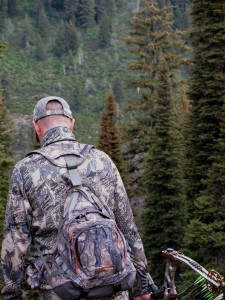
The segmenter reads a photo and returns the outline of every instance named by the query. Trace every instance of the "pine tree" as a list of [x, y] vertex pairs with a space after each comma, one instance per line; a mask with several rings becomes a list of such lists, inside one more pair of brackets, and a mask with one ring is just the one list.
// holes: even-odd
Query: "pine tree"
[[61, 20], [59, 25], [58, 27], [58, 31], [56, 35], [55, 44], [54, 54], [59, 57], [65, 54], [66, 54], [67, 50], [67, 39], [65, 34], [66, 30], [66, 28], [65, 24], [63, 20]]
[[68, 54], [71, 50], [72, 53], [76, 53], [78, 49], [79, 45], [78, 41], [77, 32], [74, 24], [71, 19], [69, 22], [66, 22], [66, 28], [67, 46], [67, 52]]
[[[11, 170], [13, 166], [14, 162], [12, 158], [12, 152], [9, 150], [12, 145], [13, 138], [12, 137], [12, 123], [9, 116], [9, 113], [4, 104], [1, 96], [0, 98], [0, 248], [1, 246], [3, 233], [3, 229], [5, 217], [6, 205], [7, 197], [9, 188], [10, 174]], [[0, 289], [1, 287], [1, 279], [0, 281]]]
[[66, 18], [67, 21], [72, 20], [74, 23], [75, 25], [75, 18], [78, 12], [79, 4], [79, 0], [65, 0], [64, 7], [65, 14]]
[[224, 119], [225, 115], [224, 111], [225, 89], [224, 83], [225, 79], [225, 55], [224, 51], [225, 43], [225, 25], [224, 21], [225, 13], [225, 5], [224, 1], [209, 1], [200, 4], [198, 1], [193, 1], [192, 12], [193, 26], [191, 34], [191, 39], [193, 46], [193, 65], [189, 95], [192, 102], [192, 120], [188, 143], [188, 201], [189, 212], [192, 218], [186, 232], [186, 246], [189, 250], [192, 257], [209, 268], [215, 268], [223, 274], [225, 269], [221, 264], [225, 258], [224, 251], [225, 247], [224, 238], [224, 195], [224, 173], [225, 169], [224, 152], [225, 130]]
[[182, 156], [182, 145], [181, 132], [177, 122], [171, 92], [171, 85], [169, 73], [169, 69], [164, 58], [160, 59], [159, 66], [157, 72], [157, 105], [155, 113], [155, 125], [150, 136], [150, 142], [147, 156], [146, 157], [146, 167], [142, 177], [143, 179], [145, 191], [145, 201], [143, 219], [143, 238], [146, 254], [150, 262], [152, 275], [155, 280], [163, 278], [163, 262], [161, 258], [161, 251], [169, 247], [178, 250], [182, 249], [185, 221], [185, 203]]
[[79, 45], [76, 29], [74, 24], [71, 20], [68, 22], [63, 22], [63, 20], [61, 20], [55, 43], [56, 43], [55, 50], [55, 55], [58, 56], [67, 55], [71, 53], [76, 53], [78, 49]]
[[[224, 21], [225, 13], [225, 4], [223, 0], [217, 1], [210, 0], [203, 2], [192, 0], [192, 26], [191, 39], [193, 47], [193, 65], [190, 84], [189, 95], [192, 105], [192, 121], [189, 139], [188, 154], [188, 187], [189, 209], [191, 214], [196, 209], [195, 204], [197, 198], [207, 187], [207, 174], [213, 163], [216, 151], [217, 143], [220, 131], [220, 126], [222, 107], [225, 96], [225, 87], [224, 83], [225, 79], [225, 25]], [[197, 209], [196, 218], [199, 212]]]
[[114, 162], [121, 173], [123, 173], [124, 169], [124, 164], [122, 158], [121, 146], [121, 142], [119, 132], [116, 125], [117, 112], [115, 98], [112, 92], [110, 92], [106, 100], [105, 108], [102, 114], [101, 121], [99, 136], [98, 144], [98, 148], [108, 154], [110, 157]]
[[189, 26], [190, 22], [189, 12], [190, 10], [190, 0], [170, 0], [171, 6], [173, 7], [174, 21], [174, 27], [177, 28], [184, 30], [187, 30]]
[[10, 99], [10, 93], [12, 86], [12, 82], [10, 74], [10, 71], [6, 69], [7, 70], [3, 70], [1, 74], [1, 79], [0, 84], [2, 92], [2, 96], [3, 96], [5, 102], [9, 101]]
[[5, 19], [7, 18], [7, 0], [0, 0], [0, 33], [2, 33], [4, 28]]
[[39, 31], [39, 35], [40, 33], [41, 37], [46, 37], [48, 32], [48, 28], [49, 24], [47, 15], [43, 6], [40, 6], [38, 9], [37, 20], [37, 24]]
[[[155, 5], [153, 1], [144, 0], [135, 16], [131, 20], [132, 28], [127, 41], [129, 49], [137, 58], [136, 62], [131, 64], [131, 70], [138, 74], [134, 78], [130, 76], [132, 86], [137, 90], [129, 104], [127, 116], [129, 126], [126, 131], [127, 147], [127, 159], [130, 161], [129, 166], [129, 172], [133, 181], [133, 186], [137, 187], [128, 191], [130, 196], [135, 198], [135, 203], [140, 203], [142, 196], [145, 192], [141, 188], [141, 183], [140, 181], [142, 172], [145, 168], [146, 164], [144, 160], [144, 156], [148, 151], [148, 147], [151, 142], [150, 137], [155, 124], [155, 114], [157, 107], [157, 92], [159, 60], [163, 58], [167, 62], [169, 70], [169, 75], [172, 81], [172, 93], [175, 94], [174, 89], [178, 84], [174, 79], [172, 75], [180, 67], [181, 61], [181, 56], [185, 48], [177, 33], [172, 31], [172, 16], [167, 7], [160, 8]], [[140, 208], [137, 209], [141, 212]]]
[[2, 97], [0, 97], [0, 232], [1, 238], [0, 240], [2, 241], [3, 224], [5, 215], [5, 208], [7, 197], [9, 186], [10, 174], [9, 174], [13, 165], [14, 161], [13, 162], [12, 152], [9, 150], [12, 145], [13, 138], [12, 135], [12, 122], [10, 118], [9, 113], [4, 104]]
[[102, 48], [104, 48], [108, 46], [110, 42], [112, 33], [112, 28], [111, 19], [104, 11], [102, 15], [99, 30], [99, 46]]
[[16, 0], [9, 0], [7, 1], [8, 3], [7, 10], [8, 12], [8, 16], [11, 17], [16, 16], [18, 13], [18, 2], [20, 1]]
[[93, 0], [80, 0], [80, 1], [77, 13], [77, 18], [79, 26], [85, 29], [90, 28], [96, 24], [95, 21], [94, 16], [95, 18], [95, 1]]
[[47, 51], [45, 45], [45, 44], [40, 36], [39, 35], [36, 41], [36, 45], [34, 54], [36, 59], [40, 61], [42, 61], [46, 59], [47, 55]]
[[97, 24], [101, 24], [100, 23], [104, 14], [109, 15], [107, 16], [112, 17], [113, 4], [112, 0], [95, 0], [95, 19]]
[[28, 14], [25, 14], [25, 16], [23, 22], [22, 34], [20, 44], [21, 42], [21, 46], [28, 50], [34, 46], [35, 42], [35, 33], [34, 28], [32, 24], [31, 20]]
[[121, 78], [118, 75], [114, 80], [112, 90], [113, 88], [113, 94], [115, 95], [115, 99], [117, 103], [123, 102], [124, 98], [125, 98], [123, 85], [122, 82]]
[[225, 259], [225, 255], [224, 251], [225, 247], [224, 233], [225, 227], [224, 217], [225, 211], [225, 188], [224, 184], [225, 180], [225, 159], [224, 155], [225, 147], [225, 105], [224, 103], [221, 117], [219, 137], [217, 141], [217, 145], [214, 150], [213, 163], [207, 174], [207, 178], [203, 181], [207, 186], [205, 190], [201, 192], [196, 201], [196, 209], [195, 213], [196, 217], [192, 219], [188, 228], [186, 238], [186, 246], [189, 250], [193, 258], [194, 258], [211, 270], [213, 268], [222, 274], [225, 274], [225, 267], [223, 263]]

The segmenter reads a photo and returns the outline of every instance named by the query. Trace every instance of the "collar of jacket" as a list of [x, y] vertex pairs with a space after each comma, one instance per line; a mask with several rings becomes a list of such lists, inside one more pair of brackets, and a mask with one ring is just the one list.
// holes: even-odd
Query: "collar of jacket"
[[41, 146], [44, 147], [48, 145], [56, 142], [65, 140], [70, 141], [76, 141], [76, 139], [72, 132], [71, 132], [69, 128], [65, 127], [54, 127], [56, 128], [52, 128], [46, 132], [44, 136], [42, 141]]

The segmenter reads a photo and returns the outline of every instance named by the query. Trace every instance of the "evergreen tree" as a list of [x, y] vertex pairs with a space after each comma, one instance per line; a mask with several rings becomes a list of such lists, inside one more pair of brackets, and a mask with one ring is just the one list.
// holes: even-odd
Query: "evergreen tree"
[[117, 76], [114, 81], [113, 84], [113, 88], [112, 86], [113, 92], [114, 96], [115, 94], [115, 99], [117, 103], [123, 102], [124, 98], [125, 98], [123, 84], [122, 86], [122, 81], [120, 77], [118, 76]]
[[46, 60], [45, 59], [47, 55], [47, 51], [45, 45], [45, 43], [43, 42], [41, 37], [39, 35], [36, 42], [36, 45], [34, 54], [36, 59], [40, 61]]
[[169, 247], [178, 250], [182, 248], [183, 237], [185, 222], [185, 204], [182, 157], [182, 146], [181, 133], [178, 125], [171, 93], [171, 85], [168, 66], [164, 58], [160, 59], [157, 74], [157, 105], [155, 113], [155, 125], [150, 136], [150, 142], [147, 156], [146, 157], [146, 166], [143, 177], [145, 192], [145, 202], [143, 220], [143, 240], [145, 245], [146, 253], [151, 265], [151, 272], [155, 280], [162, 279], [164, 270], [163, 265], [164, 263], [161, 258], [161, 251]]
[[193, 25], [191, 35], [191, 39], [193, 46], [193, 65], [189, 95], [192, 102], [192, 117], [191, 130], [189, 135], [188, 154], [188, 202], [189, 212], [192, 217], [186, 235], [186, 245], [189, 250], [192, 257], [209, 268], [215, 268], [223, 274], [225, 269], [220, 263], [225, 259], [224, 251], [225, 247], [224, 238], [224, 195], [225, 197], [224, 182], [225, 167], [224, 154], [225, 129], [224, 120], [225, 115], [224, 111], [225, 89], [224, 83], [225, 79], [225, 25], [224, 21], [225, 13], [225, 5], [224, 1], [212, 1], [208, 0], [203, 3], [199, 3], [199, 1], [193, 1], [192, 11]]
[[225, 255], [224, 251], [225, 247], [224, 233], [225, 227], [224, 217], [225, 211], [225, 188], [224, 184], [225, 180], [225, 159], [224, 155], [225, 147], [225, 105], [224, 103], [221, 117], [219, 137], [217, 141], [217, 145], [214, 150], [213, 163], [207, 174], [207, 178], [203, 181], [207, 186], [205, 190], [201, 192], [196, 201], [196, 218], [192, 219], [188, 227], [186, 239], [186, 246], [189, 250], [193, 258], [204, 264], [209, 269], [215, 268], [220, 274], [225, 274], [225, 267], [223, 263], [225, 259]]
[[3, 226], [5, 215], [5, 208], [7, 197], [9, 187], [10, 173], [11, 169], [13, 165], [14, 161], [13, 162], [12, 152], [9, 150], [12, 145], [13, 138], [12, 137], [12, 122], [10, 118], [9, 113], [4, 104], [2, 97], [0, 97], [0, 232], [1, 238], [0, 240], [2, 241]]
[[112, 17], [112, 10], [113, 4], [112, 0], [95, 0], [95, 20], [97, 24], [101, 24], [100, 23], [104, 14], [109, 15], [107, 16]]
[[60, 21], [60, 22], [56, 36], [55, 43], [54, 54], [59, 57], [65, 54], [66, 54], [67, 50], [67, 39], [65, 34], [66, 30], [66, 28], [65, 24], [63, 20]]
[[[190, 84], [189, 95], [192, 105], [192, 120], [189, 138], [188, 155], [188, 187], [189, 209], [191, 214], [196, 209], [195, 204], [198, 197], [207, 187], [207, 174], [213, 163], [216, 151], [218, 136], [219, 138], [221, 116], [223, 101], [225, 97], [225, 87], [224, 83], [225, 79], [225, 25], [224, 21], [225, 13], [225, 4], [223, 0], [217, 1], [210, 0], [203, 2], [192, 0], [192, 26], [191, 39], [193, 47], [193, 65]], [[197, 210], [196, 217], [198, 217], [199, 210]]]
[[170, 0], [170, 2], [173, 8], [174, 20], [174, 27], [177, 28], [184, 30], [187, 30], [189, 26], [190, 20], [189, 16], [190, 6], [191, 8], [190, 2], [192, 1], [188, 0]]
[[43, 6], [41, 6], [38, 8], [37, 19], [37, 25], [39, 30], [39, 34], [43, 37], [46, 37], [47, 36], [49, 23], [48, 22], [48, 18], [46, 14], [45, 10]]
[[66, 18], [67, 21], [72, 20], [75, 24], [75, 17], [77, 14], [79, 6], [79, 0], [65, 0], [64, 7], [65, 14]]
[[109, 45], [111, 38], [112, 33], [112, 29], [111, 18], [104, 12], [101, 19], [99, 30], [99, 46], [102, 48], [107, 47]]
[[1, 82], [0, 80], [1, 85], [2, 95], [6, 103], [7, 103], [8, 100], [9, 102], [10, 96], [10, 91], [12, 87], [12, 83], [9, 70], [5, 69], [7, 70], [3, 70], [1, 74]]
[[3, 54], [1, 54], [3, 51], [7, 49], [7, 44], [5, 43], [0, 43], [0, 59], [4, 58], [3, 57]]
[[[131, 70], [138, 72], [136, 76], [131, 78], [131, 85], [136, 88], [136, 94], [129, 103], [128, 112], [128, 117], [130, 120], [126, 133], [126, 138], [128, 142], [127, 153], [128, 159], [132, 161], [129, 165], [131, 175], [133, 179], [133, 185], [140, 187], [133, 192], [143, 194], [140, 185], [141, 172], [145, 169], [145, 164], [143, 157], [148, 150], [148, 146], [151, 142], [149, 138], [155, 125], [155, 113], [157, 105], [157, 99], [156, 94], [158, 81], [157, 72], [159, 65], [159, 60], [163, 58], [167, 62], [169, 70], [169, 76], [171, 77], [173, 88], [172, 93], [174, 93], [174, 89], [177, 85], [172, 75], [179, 68], [181, 61], [181, 55], [185, 48], [179, 36], [172, 29], [172, 16], [167, 7], [159, 8], [153, 2], [144, 0], [135, 16], [131, 20], [132, 28], [127, 39], [129, 50], [137, 57], [137, 61], [131, 64]], [[132, 191], [129, 191], [130, 195], [133, 195]]]
[[115, 98], [112, 92], [110, 92], [106, 100], [105, 108], [102, 114], [101, 121], [99, 136], [98, 144], [98, 148], [108, 154], [110, 157], [114, 162], [121, 173], [122, 174], [124, 170], [124, 164], [122, 159], [121, 144], [119, 132], [117, 128], [116, 123], [117, 114]]
[[58, 11], [62, 11], [64, 10], [65, 0], [50, 0], [50, 3], [53, 8]]
[[79, 46], [78, 41], [77, 32], [74, 24], [71, 19], [69, 22], [66, 22], [66, 28], [67, 46], [67, 52], [68, 54], [71, 50], [72, 53], [76, 53], [78, 49]]
[[18, 13], [18, 8], [19, 4], [18, 2], [20, 1], [16, 0], [8, 0], [7, 3], [8, 1], [7, 13], [8, 11], [8, 16], [11, 17], [16, 16]]
[[[10, 172], [13, 165], [12, 152], [9, 150], [12, 145], [12, 123], [10, 118], [9, 113], [5, 106], [2, 98], [2, 94], [0, 92], [0, 248], [2, 239], [4, 222], [5, 218], [5, 211], [7, 198], [9, 187]], [[2, 52], [6, 49], [6, 45], [1, 43], [0, 46], [0, 60], [2, 57]], [[1, 285], [1, 279], [0, 281], [0, 287]]]
[[30, 18], [28, 14], [25, 14], [24, 20], [23, 21], [23, 25], [21, 38], [20, 43], [23, 48], [28, 49], [28, 50], [34, 46], [35, 42], [35, 32]]
[[79, 46], [78, 41], [76, 29], [74, 24], [71, 20], [68, 22], [63, 22], [61, 19], [61, 21], [58, 32], [57, 34], [55, 43], [56, 43], [55, 51], [54, 51], [56, 56], [68, 55], [68, 54], [77, 52]]
[[95, 21], [94, 16], [95, 18], [95, 1], [93, 0], [80, 0], [77, 12], [77, 18], [79, 26], [85, 29], [90, 28], [96, 24]]
[[0, 33], [2, 33], [4, 28], [5, 19], [7, 18], [7, 0], [0, 0]]

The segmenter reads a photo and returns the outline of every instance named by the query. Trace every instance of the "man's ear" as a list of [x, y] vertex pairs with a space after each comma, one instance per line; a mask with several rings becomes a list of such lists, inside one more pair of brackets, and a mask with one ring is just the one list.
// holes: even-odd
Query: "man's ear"
[[71, 131], [72, 132], [74, 128], [75, 123], [75, 119], [71, 119], [73, 120], [70, 120], [70, 124], [69, 128]]
[[41, 134], [41, 130], [37, 122], [33, 121], [32, 122], [33, 126], [35, 131], [39, 138], [40, 138]]

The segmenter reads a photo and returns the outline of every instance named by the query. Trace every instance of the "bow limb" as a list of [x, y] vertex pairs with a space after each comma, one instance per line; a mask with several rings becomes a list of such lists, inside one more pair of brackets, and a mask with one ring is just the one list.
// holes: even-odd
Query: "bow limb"
[[207, 282], [219, 290], [223, 287], [225, 287], [225, 283], [223, 282], [222, 278], [219, 273], [211, 271], [211, 272], [208, 271], [194, 260], [186, 256], [182, 253], [169, 248], [166, 250], [162, 251], [162, 255], [173, 262], [177, 261], [182, 262], [188, 266], [205, 279], [207, 280]]

